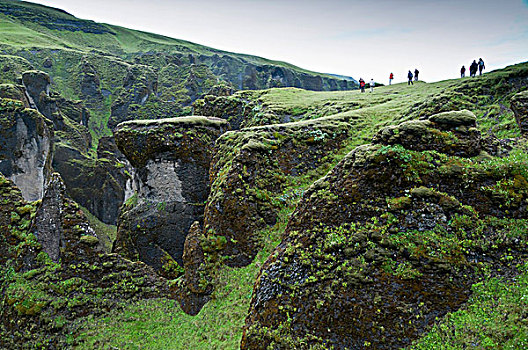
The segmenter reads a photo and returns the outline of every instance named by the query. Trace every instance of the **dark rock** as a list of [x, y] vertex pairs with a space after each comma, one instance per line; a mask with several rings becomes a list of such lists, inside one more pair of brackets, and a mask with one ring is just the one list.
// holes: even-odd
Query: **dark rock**
[[119, 94], [112, 104], [111, 109], [111, 114], [108, 125], [112, 130], [114, 128], [120, 123], [134, 118], [129, 115], [129, 108], [134, 105], [144, 105], [149, 97], [151, 95], [156, 93], [158, 84], [157, 76], [154, 70], [148, 66], [139, 65], [129, 66], [128, 71]]
[[118, 223], [118, 230], [114, 251], [132, 260], [141, 260], [152, 266], [162, 275], [173, 277], [182, 272], [184, 242], [192, 223], [196, 221], [203, 222], [204, 203], [208, 195], [209, 166], [212, 154], [212, 148], [217, 137], [227, 130], [227, 123], [220, 119], [201, 117], [186, 117], [146, 121], [133, 121], [120, 124], [115, 133], [116, 143], [135, 169], [135, 178], [137, 193], [130, 203], [124, 207]]
[[87, 57], [83, 57], [82, 61], [81, 70], [80, 90], [81, 94], [88, 104], [93, 107], [97, 106], [97, 104], [102, 102], [103, 98], [100, 85], [100, 79], [97, 71], [94, 65], [89, 61]]
[[53, 60], [52, 62], [51, 58], [48, 57], [43, 61], [42, 66], [45, 68], [52, 68], [53, 66]]
[[25, 199], [29, 201], [37, 200], [42, 198], [48, 178], [51, 173], [51, 167], [53, 132], [49, 127], [45, 118], [35, 110], [24, 108], [23, 102], [7, 99], [0, 99], [0, 172], [15, 183], [21, 190]]
[[328, 117], [310, 121], [244, 129], [227, 133], [218, 140], [211, 168], [211, 191], [205, 211], [205, 231], [208, 235], [225, 237], [226, 241], [225, 247], [221, 249], [220, 254], [229, 258], [225, 261], [231, 266], [244, 266], [251, 263], [262, 244], [256, 233], [270, 225], [275, 224], [280, 207], [274, 204], [273, 198], [280, 196], [286, 187], [289, 179], [299, 176], [325, 165], [325, 157], [339, 152], [351, 138], [353, 130], [346, 117]]
[[[513, 161], [507, 163], [485, 162], [477, 168], [472, 160], [457, 156], [447, 156], [430, 145], [426, 125], [424, 139], [413, 132], [406, 137], [380, 132], [377, 137], [383, 140], [403, 140], [404, 145], [387, 142], [389, 146], [367, 145], [358, 147], [348, 155], [325, 177], [314, 183], [306, 193], [289, 221], [283, 241], [264, 264], [256, 283], [241, 345], [242, 349], [333, 347], [337, 349], [370, 347], [378, 349], [389, 349], [405, 347], [431, 327], [436, 319], [461, 307], [469, 298], [471, 285], [488, 273], [517, 274], [516, 265], [528, 255], [527, 246], [518, 244], [527, 210], [528, 182], [519, 172], [526, 165]], [[503, 255], [507, 250], [512, 263], [504, 263]], [[426, 145], [415, 144], [410, 151], [411, 139], [418, 143], [426, 139]], [[408, 130], [406, 123], [390, 130]], [[452, 152], [442, 146], [440, 151]]]
[[25, 202], [22, 198], [20, 192], [11, 182], [0, 175], [0, 198], [9, 199], [0, 201], [0, 279], [3, 291], [0, 303], [0, 348], [7, 349], [19, 348], [22, 343], [30, 347], [37, 346], [53, 349], [70, 347], [67, 342], [75, 323], [88, 315], [98, 315], [120, 307], [125, 303], [160, 297], [174, 298], [174, 294], [166, 280], [157, 276], [151, 268], [141, 263], [133, 263], [114, 254], [104, 254], [97, 238], [77, 204], [64, 196], [64, 186], [56, 173], [41, 204]]
[[24, 104], [24, 107], [29, 108], [30, 106], [29, 101], [26, 95], [25, 94], [25, 90], [23, 86], [21, 86], [10, 84], [1, 84], [0, 87], [0, 98], [5, 98], [20, 101]]
[[185, 284], [180, 297], [180, 304], [184, 312], [191, 315], [196, 315], [201, 309], [210, 299], [210, 295], [213, 289], [209, 272], [206, 271], [207, 267], [205, 261], [202, 245], [205, 245], [205, 237], [199, 222], [195, 222], [191, 227], [185, 241], [182, 259], [185, 272], [184, 279]]
[[520, 129], [523, 136], [528, 136], [528, 91], [524, 91], [513, 96], [511, 100], [511, 108], [514, 113], [516, 121]]

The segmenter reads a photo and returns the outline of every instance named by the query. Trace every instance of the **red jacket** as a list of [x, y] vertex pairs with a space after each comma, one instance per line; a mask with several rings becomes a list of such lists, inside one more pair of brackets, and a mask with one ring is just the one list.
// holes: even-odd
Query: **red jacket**
[[392, 79], [394, 79], [394, 77], [393, 73], [391, 73], [389, 78]]

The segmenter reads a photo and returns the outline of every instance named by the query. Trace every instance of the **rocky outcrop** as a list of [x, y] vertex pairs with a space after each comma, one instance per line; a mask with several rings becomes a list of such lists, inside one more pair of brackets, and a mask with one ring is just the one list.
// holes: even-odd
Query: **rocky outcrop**
[[0, 99], [0, 172], [15, 183], [20, 189], [25, 199], [29, 201], [37, 200], [42, 198], [51, 168], [53, 132], [48, 125], [49, 121], [36, 110], [25, 108], [23, 102], [7, 99]]
[[114, 254], [102, 253], [99, 240], [76, 203], [65, 197], [63, 185], [58, 174], [54, 174], [42, 202], [26, 202], [12, 182], [0, 175], [0, 234], [0, 285], [2, 293], [0, 300], [0, 348], [11, 349], [23, 347], [68, 348], [67, 338], [74, 330], [75, 321], [89, 314], [97, 315], [119, 307], [124, 303], [157, 297], [173, 297], [168, 283], [147, 266], [141, 263], [133, 263]]
[[196, 100], [193, 104], [193, 113], [197, 115], [202, 115], [225, 119], [229, 122], [231, 129], [239, 129], [260, 110], [258, 104], [251, 100], [251, 97], [245, 95], [250, 93], [242, 92], [234, 96], [230, 95], [226, 96], [222, 95], [219, 96], [210, 94], [206, 95], [203, 99]]
[[81, 95], [86, 102], [93, 108], [98, 106], [102, 102], [103, 98], [100, 85], [100, 80], [99, 75], [95, 67], [89, 60], [87, 57], [83, 57], [81, 64], [81, 68], [80, 89]]
[[135, 178], [137, 194], [126, 203], [119, 218], [117, 238], [113, 250], [130, 259], [143, 261], [155, 268], [161, 275], [174, 277], [182, 273], [183, 262], [182, 258], [185, 239], [193, 222], [203, 222], [204, 203], [209, 193], [209, 167], [215, 140], [227, 130], [227, 123], [221, 119], [201, 117], [186, 117], [146, 121], [133, 121], [120, 124], [115, 133], [116, 143], [135, 169]]
[[373, 142], [385, 145], [394, 145], [399, 144], [410, 150], [420, 151], [431, 150], [435, 150], [450, 155], [454, 155], [466, 157], [477, 156], [481, 150], [481, 136], [480, 132], [476, 127], [476, 118], [474, 114], [469, 111], [454, 111], [434, 115], [426, 119], [406, 122], [396, 126], [389, 126], [379, 131], [375, 136]]
[[[472, 131], [459, 135], [461, 125], [451, 123], [454, 114], [431, 116], [425, 129], [420, 124], [421, 136], [406, 124], [382, 131], [374, 138], [378, 144], [360, 146], [350, 153], [326, 176], [312, 185], [291, 217], [282, 242], [264, 264], [256, 283], [241, 349], [292, 348], [360, 348], [393, 349], [407, 346], [431, 326], [436, 319], [461, 307], [467, 300], [471, 291], [470, 286], [489, 271], [505, 275], [517, 273], [516, 265], [528, 255], [525, 244], [518, 244], [523, 237], [528, 195], [528, 182], [524, 175], [526, 164], [521, 164], [514, 159], [479, 163], [474, 159], [454, 155], [470, 156], [479, 150], [478, 143], [473, 143]], [[450, 147], [434, 138], [439, 122], [452, 143]], [[459, 153], [467, 143], [474, 145], [469, 153]], [[468, 121], [473, 118], [466, 111], [457, 115]]]
[[212, 185], [205, 212], [205, 231], [210, 239], [215, 240], [221, 236], [226, 242], [221, 248], [220, 254], [227, 257], [227, 264], [235, 266], [244, 266], [251, 262], [261, 247], [260, 239], [257, 233], [265, 227], [275, 224], [280, 207], [280, 197], [285, 189], [291, 185], [293, 181], [302, 181], [298, 178], [319, 168], [327, 166], [328, 157], [340, 153], [352, 136], [352, 117], [329, 117], [310, 121], [251, 128], [228, 132], [218, 140], [211, 168]]
[[528, 91], [524, 91], [513, 96], [511, 100], [511, 109], [513, 110], [517, 124], [518, 125], [523, 136], [528, 136]]
[[183, 282], [183, 287], [179, 296], [181, 308], [186, 313], [192, 315], [197, 315], [202, 308], [211, 298], [210, 296], [213, 290], [212, 279], [205, 260], [205, 254], [211, 252], [207, 247], [204, 253], [204, 248], [206, 240], [199, 222], [194, 222], [191, 227], [185, 241], [182, 258], [183, 262], [184, 275]]

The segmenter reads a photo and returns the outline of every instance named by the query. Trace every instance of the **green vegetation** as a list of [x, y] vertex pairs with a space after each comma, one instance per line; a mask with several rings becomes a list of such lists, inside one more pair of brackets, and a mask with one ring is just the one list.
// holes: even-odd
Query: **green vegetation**
[[491, 277], [474, 285], [471, 289], [473, 293], [467, 305], [462, 309], [447, 316], [436, 324], [430, 332], [408, 349], [415, 350], [426, 350], [430, 349], [447, 350], [454, 350], [471, 348], [480, 349], [524, 349], [528, 347], [528, 264], [521, 265], [522, 273], [510, 280], [497, 277]]
[[74, 335], [72, 341], [78, 349], [93, 349], [93, 347], [138, 349], [142, 348], [159, 349], [235, 349], [239, 347], [242, 330], [250, 301], [254, 282], [263, 263], [279, 242], [289, 217], [299, 197], [294, 197], [293, 200], [287, 200], [276, 224], [258, 233], [263, 242], [263, 248], [251, 264], [242, 268], [232, 268], [223, 266], [215, 272], [213, 281], [215, 288], [211, 301], [207, 303], [197, 316], [190, 316], [182, 312], [176, 301], [161, 298], [144, 301], [119, 304], [110, 312], [101, 316], [91, 315], [76, 322], [71, 328]]

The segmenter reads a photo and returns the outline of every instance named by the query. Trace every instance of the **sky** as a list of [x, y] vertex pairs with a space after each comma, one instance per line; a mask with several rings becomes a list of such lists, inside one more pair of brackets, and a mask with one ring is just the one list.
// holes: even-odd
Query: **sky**
[[312, 71], [351, 76], [357, 80], [361, 78], [387, 84], [389, 73], [394, 72], [396, 82], [405, 80], [408, 70], [419, 69], [421, 80], [430, 82], [458, 77], [462, 64], [468, 68], [473, 59], [483, 58], [486, 63], [486, 71], [502, 68], [508, 65], [528, 61], [528, 0], [266, 0], [70, 0], [30, 1], [63, 9], [77, 17], [165, 35], [228, 51], [249, 54], [287, 62]]

